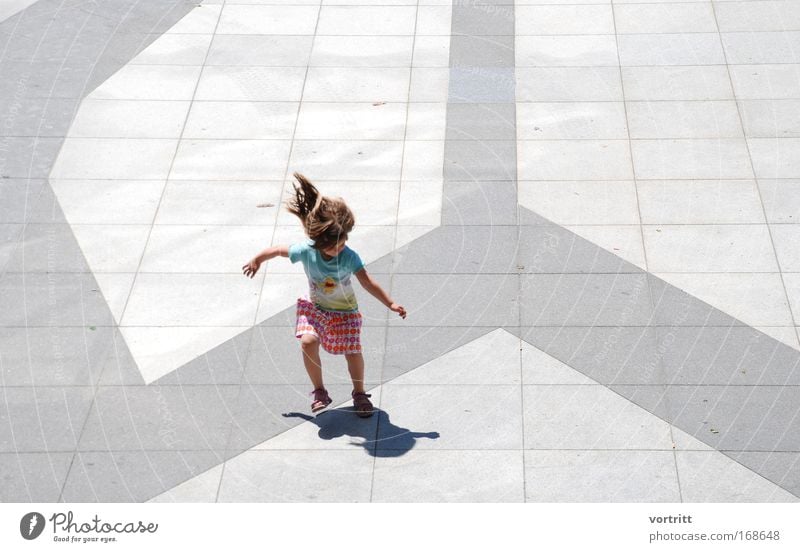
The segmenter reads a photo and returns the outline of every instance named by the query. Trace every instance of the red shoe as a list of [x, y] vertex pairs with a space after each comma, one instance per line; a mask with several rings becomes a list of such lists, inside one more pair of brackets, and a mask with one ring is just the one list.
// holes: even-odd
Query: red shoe
[[364, 392], [357, 392], [353, 391], [352, 394], [353, 401], [356, 413], [359, 417], [366, 418], [373, 415], [373, 406], [369, 398], [371, 395]]
[[327, 408], [332, 402], [332, 400], [329, 395], [327, 391], [323, 388], [319, 388], [314, 390], [311, 394], [315, 398], [311, 405], [311, 409], [312, 413], [317, 413]]

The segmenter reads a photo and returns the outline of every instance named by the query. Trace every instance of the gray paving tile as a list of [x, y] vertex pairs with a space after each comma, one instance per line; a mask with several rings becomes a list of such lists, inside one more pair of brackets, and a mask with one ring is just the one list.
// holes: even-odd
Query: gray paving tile
[[224, 450], [234, 415], [238, 406], [239, 386], [194, 385], [190, 387], [150, 385], [146, 386], [123, 386], [98, 388], [97, 396], [80, 439], [79, 450], [85, 452], [104, 451], [173, 450], [199, 450], [220, 452]]
[[46, 178], [61, 146], [62, 139], [49, 137], [24, 138], [6, 137], [2, 139], [5, 148], [0, 151], [0, 178]]
[[33, 205], [37, 200], [45, 185], [44, 179], [2, 179], [0, 182], [0, 223], [20, 223], [25, 222], [29, 213], [32, 209]]
[[61, 327], [42, 328], [30, 327], [28, 328], [0, 328], [0, 368], [4, 384], [10, 386], [65, 386], [69, 385], [88, 386], [94, 385], [99, 378], [112, 345], [111, 335], [114, 330], [108, 327], [100, 327], [93, 330], [87, 328]]
[[[522, 449], [522, 404], [518, 385], [409, 385], [388, 383], [382, 387], [381, 400], [382, 420], [378, 427], [378, 439], [375, 452], [379, 456], [391, 455], [390, 450], [466, 449], [470, 450], [489, 449]], [[436, 414], [432, 418], [430, 410], [431, 405], [436, 405]]]
[[4, 269], [16, 252], [22, 239], [23, 225], [19, 224], [0, 224], [0, 266]]
[[647, 277], [640, 274], [525, 274], [521, 277], [520, 300], [520, 323], [524, 326], [564, 325], [591, 326], [597, 325], [610, 326], [620, 325], [635, 326], [647, 325], [651, 321], [653, 313], [647, 288]]
[[383, 382], [387, 382], [405, 373], [483, 336], [493, 329], [482, 327], [452, 327], [444, 325], [431, 327], [411, 326], [395, 326], [387, 329], [386, 352], [383, 367]]
[[[294, 335], [294, 327], [260, 326], [254, 330], [252, 345], [247, 343], [243, 351], [246, 355], [246, 364], [243, 381], [247, 384], [281, 384], [304, 385], [310, 381], [304, 367], [299, 342]], [[367, 324], [362, 327], [361, 341], [365, 367], [365, 379], [368, 385], [380, 384], [385, 345], [386, 327]], [[320, 354], [326, 383], [348, 384], [350, 380], [345, 357], [341, 355], [330, 355], [321, 350]]]
[[0, 275], [0, 303], [8, 307], [0, 310], [0, 326], [65, 326], [96, 327], [113, 325], [113, 318], [103, 297], [99, 291], [93, 275], [77, 273], [19, 274]]
[[504, 5], [493, 8], [489, 5], [476, 2], [466, 2], [462, 3], [454, 3], [452, 13], [452, 34], [457, 34], [477, 36], [500, 36], [504, 35], [513, 36], [515, 32], [515, 19], [514, 6]]
[[511, 35], [499, 36], [455, 36], [451, 36], [450, 47], [451, 54], [450, 63], [451, 67], [513, 67], [515, 62], [514, 45], [515, 37]]
[[0, 97], [11, 98], [19, 97], [32, 98], [80, 98], [89, 91], [86, 71], [77, 69], [60, 61], [1, 60], [0, 65]]
[[227, 462], [220, 486], [218, 502], [369, 502], [370, 495], [373, 458], [359, 450], [347, 451], [258, 451], [247, 452]]
[[389, 323], [390, 327], [403, 325], [424, 326], [448, 325], [457, 326], [489, 326], [493, 328], [516, 323], [518, 315], [518, 304], [517, 300], [519, 281], [518, 275], [442, 274], [433, 275], [399, 274], [393, 278], [392, 296], [407, 308], [408, 316], [405, 320], [390, 319]]
[[3, 392], [3, 401], [0, 405], [0, 417], [3, 421], [0, 425], [0, 452], [70, 452], [74, 450], [89, 409], [95, 391], [89, 387], [4, 387]]
[[[16, 216], [22, 222], [49, 224], [62, 223], [67, 223], [59, 202], [49, 182], [45, 182], [40, 189], [40, 193], [34, 196], [29, 196], [29, 203], [26, 209], [21, 209]], [[32, 194], [34, 189], [34, 183], [30, 187]]]
[[449, 103], [478, 103], [501, 102], [515, 102], [515, 76], [513, 68], [477, 67], [451, 67], [449, 79]]
[[800, 471], [796, 470], [800, 463], [800, 453], [796, 452], [728, 452], [727, 455], [744, 466], [754, 471], [775, 484], [780, 486], [800, 498]]
[[522, 340], [532, 345], [594, 381], [606, 385], [651, 385], [664, 383], [664, 377], [656, 344], [656, 332], [655, 328], [639, 327], [563, 327], [520, 327], [519, 333]]
[[[231, 414], [234, 420], [226, 454], [228, 458], [245, 451], [305, 421], [310, 414], [310, 406], [312, 399], [308, 394], [313, 390], [310, 382], [297, 384], [277, 385], [257, 385], [249, 384], [243, 385]], [[335, 384], [326, 380], [325, 385], [335, 405], [340, 404], [349, 399], [352, 388], [351, 384]]]
[[87, 452], [77, 453], [65, 485], [61, 501], [67, 502], [143, 502], [191, 478], [199, 475], [220, 462], [222, 458], [216, 453], [208, 451], [129, 451], [127, 452]]
[[487, 141], [473, 140], [451, 140], [446, 141], [444, 155], [444, 176], [446, 180], [475, 180], [479, 181], [494, 180], [514, 180], [516, 176], [516, 143], [512, 141], [500, 140]]
[[680, 502], [680, 497], [673, 453], [669, 451], [643, 451], [625, 450], [603, 451], [545, 451], [525, 450], [526, 502]]
[[73, 453], [43, 453], [0, 453], [0, 502], [4, 503], [17, 502], [44, 502], [53, 503], [58, 501], [64, 483], [73, 457]]
[[667, 383], [681, 385], [800, 385], [800, 352], [750, 327], [686, 327], [658, 328], [658, 349], [661, 353]]
[[449, 503], [470, 502], [493, 503], [524, 502], [524, 482], [521, 451], [432, 451], [426, 450], [395, 458], [377, 458], [375, 465], [372, 495], [372, 502], [408, 502]]
[[251, 340], [256, 329], [250, 329], [239, 334], [174, 371], [158, 379], [156, 384], [165, 385], [222, 385], [237, 384], [241, 382], [246, 363], [251, 354]]
[[446, 272], [450, 274], [505, 273], [515, 270], [514, 261], [517, 251], [517, 228], [513, 226], [480, 226], [474, 225], [469, 227], [451, 226], [441, 227], [394, 251], [392, 271], [395, 274], [418, 274]]
[[668, 388], [667, 400], [674, 425], [713, 448], [728, 451], [777, 451], [800, 452], [800, 434], [797, 430], [800, 406], [800, 388], [776, 386], [672, 386]]
[[642, 270], [610, 252], [561, 227], [534, 216], [528, 216], [523, 222], [535, 224], [528, 226], [519, 226], [519, 248], [516, 260], [517, 270], [524, 274], [549, 273], [580, 273], [641, 274]]
[[102, 386], [128, 385], [135, 386], [144, 385], [144, 380], [140, 371], [137, 363], [130, 352], [125, 339], [118, 327], [115, 327], [113, 332], [110, 337], [111, 344], [108, 356], [104, 360], [102, 373], [98, 384]]
[[65, 136], [78, 106], [78, 101], [74, 99], [31, 99], [23, 102], [7, 104], [0, 109], [0, 136]]
[[708, 304], [681, 289], [676, 287], [653, 275], [647, 274], [654, 305], [654, 319], [656, 324], [668, 326], [726, 326], [739, 325], [743, 323]]
[[517, 185], [515, 181], [445, 181], [442, 200], [442, 225], [457, 225], [461, 226], [484, 225], [513, 225], [517, 223]]
[[447, 106], [447, 140], [516, 140], [516, 108], [514, 104], [508, 103], [468, 103], [462, 104], [454, 103]]
[[6, 265], [6, 271], [12, 272], [41, 273], [52, 272], [90, 272], [82, 250], [77, 242], [70, 225], [60, 223], [50, 224], [28, 223], [24, 229], [21, 246], [16, 248]]

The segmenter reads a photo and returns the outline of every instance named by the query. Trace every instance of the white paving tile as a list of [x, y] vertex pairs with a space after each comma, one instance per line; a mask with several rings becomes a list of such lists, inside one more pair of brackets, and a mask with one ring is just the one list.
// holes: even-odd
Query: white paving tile
[[[256, 325], [287, 309], [293, 307], [296, 303], [297, 298], [308, 296], [308, 279], [302, 271], [302, 266], [297, 274], [288, 274], [277, 272], [283, 270], [288, 270], [290, 266], [287, 259], [268, 262], [267, 270], [259, 300], [259, 304], [256, 319]], [[287, 336], [292, 336], [291, 328], [287, 328]], [[276, 273], [272, 273], [269, 269], [274, 269]]]
[[129, 64], [134, 65], [180, 65], [199, 66], [204, 63], [213, 34], [163, 34], [134, 58]]
[[278, 211], [282, 208], [279, 201], [282, 187], [282, 182], [244, 181], [173, 181], [167, 182], [155, 220], [155, 224], [190, 224], [257, 225], [271, 227], [275, 224]]
[[224, 464], [220, 464], [203, 473], [149, 500], [148, 503], [207, 503], [216, 501], [218, 490], [222, 475]]
[[[89, 179], [162, 180], [166, 179], [177, 145], [177, 140], [152, 139], [71, 138], [65, 141], [50, 174], [50, 179]], [[86, 163], [86, 159], [92, 159], [93, 163]]]
[[240, 274], [211, 274], [174, 273], [170, 274], [138, 274], [121, 325], [151, 327], [157, 332], [156, 326], [212, 327], [233, 326], [245, 328], [253, 325], [258, 304], [258, 294], [261, 283], [261, 278], [249, 279]]
[[160, 101], [100, 100], [85, 99], [75, 117], [69, 131], [69, 137], [100, 138], [180, 138], [190, 103], [186, 101]]
[[753, 162], [756, 178], [800, 178], [800, 138], [781, 138], [777, 139], [765, 138], [748, 138], [747, 142]]
[[314, 37], [309, 35], [232, 35], [216, 34], [214, 38], [208, 53], [206, 65], [231, 66], [274, 66], [278, 67], [293, 66], [304, 67], [308, 64]]
[[312, 180], [368, 180], [399, 181], [403, 143], [399, 141], [327, 141], [306, 140], [294, 142], [288, 171], [300, 170]]
[[135, 359], [145, 384], [150, 384], [179, 367], [197, 358], [201, 354], [229, 340], [248, 329], [248, 327], [222, 327], [204, 326], [178, 327], [172, 326], [154, 327], [134, 327], [120, 326], [120, 332], [125, 340], [125, 344]]
[[442, 102], [433, 102], [429, 103], [411, 103], [407, 104], [406, 138], [409, 140], [444, 140], [446, 136], [446, 126], [447, 104]]
[[141, 263], [140, 274], [148, 272], [161, 273], [222, 273], [241, 274], [241, 267], [245, 260], [252, 257], [271, 240], [272, 229], [264, 226], [252, 226], [154, 225]]
[[621, 102], [539, 102], [535, 103], [519, 103], [516, 108], [517, 122], [517, 138], [527, 140], [543, 139], [548, 140], [579, 139], [626, 139], [628, 135], [626, 120], [625, 104]]
[[622, 67], [622, 76], [626, 101], [646, 100], [723, 100], [734, 99], [730, 78], [725, 66], [665, 66], [663, 67]]
[[737, 107], [735, 101], [698, 101], [640, 102], [626, 103], [628, 120], [630, 127], [630, 137], [634, 139], [641, 138], [661, 139], [668, 138], [735, 138], [744, 137]]
[[724, 65], [726, 61], [719, 35], [715, 33], [684, 33], [680, 34], [641, 34], [617, 35], [620, 65], [625, 66], [718, 65]]
[[259, 5], [248, 5], [226, 4], [219, 19], [217, 34], [252, 34], [275, 35], [314, 35], [320, 9], [315, 6]]
[[424, 180], [435, 181], [443, 177], [443, 171], [445, 148], [445, 141], [418, 141], [406, 140], [403, 155], [402, 179], [406, 180]]
[[776, 222], [781, 223], [797, 223], [800, 219], [800, 180], [783, 180], [759, 179], [758, 184], [767, 218], [770, 223]]
[[445, 4], [433, 6], [422, 5], [421, 3], [417, 10], [417, 18], [415, 32], [417, 37], [422, 36], [437, 35], [450, 37], [452, 25], [452, 4]]
[[800, 224], [777, 224], [771, 226], [772, 237], [780, 266], [782, 271], [787, 272], [800, 272], [800, 250], [797, 248], [800, 243]]
[[795, 320], [800, 320], [800, 274], [796, 273], [783, 273], [784, 283], [792, 312]]
[[218, 502], [368, 502], [370, 498], [371, 478], [374, 459], [360, 450], [342, 451], [248, 451], [226, 462], [219, 493]]
[[[692, 225], [656, 226], [644, 225], [643, 230], [649, 268], [653, 272], [777, 272], [778, 268], [766, 225]], [[725, 249], [719, 246], [726, 243]]]
[[[792, 326], [792, 320], [783, 286], [781, 275], [777, 273], [653, 273], [657, 277], [713, 306], [723, 312], [751, 326]], [[650, 263], [655, 263], [658, 259], [653, 259]]]
[[78, 225], [72, 224], [72, 230], [87, 262], [94, 272], [116, 272], [127, 273], [136, 272], [151, 230], [149, 225]]
[[800, 137], [800, 100], [745, 100], [738, 102], [745, 134], [749, 137], [768, 138], [778, 138], [787, 137], [796, 138]]
[[746, 142], [741, 139], [713, 139], [631, 140], [631, 146], [636, 176], [640, 179], [729, 179], [750, 178], [754, 177]]
[[519, 180], [620, 180], [633, 178], [629, 144], [627, 140], [542, 140], [538, 141], [521, 140], [517, 141], [518, 170]]
[[531, 36], [519, 36], [515, 37], [515, 49], [516, 67], [535, 67], [602, 66], [615, 67], [619, 65], [616, 36], [610, 35]]
[[397, 457], [380, 457], [376, 459], [373, 481], [372, 502], [426, 502], [469, 503], [482, 502], [499, 503], [524, 501], [524, 483], [522, 451], [421, 451]]
[[124, 309], [132, 287], [135, 276], [135, 273], [98, 273], [94, 274], [98, 287], [107, 303], [116, 323], [119, 323], [122, 317]]
[[414, 36], [316, 36], [314, 42], [309, 63], [311, 67], [410, 67], [414, 42]]
[[525, 450], [526, 502], [623, 502], [627, 503], [636, 502], [680, 502], [680, 494], [673, 453], [669, 451], [637, 451], [629, 450], [595, 451], [591, 450], [581, 451], [559, 450], [547, 451]]
[[759, 64], [800, 63], [800, 31], [779, 31], [777, 32], [744, 32], [724, 33], [720, 35], [724, 45], [727, 61], [730, 65], [743, 64]]
[[735, 31], [771, 31], [800, 28], [800, 7], [796, 2], [789, 0], [779, 1], [747, 2], [723, 2], [715, 9], [720, 31], [724, 32]]
[[164, 181], [154, 180], [147, 181], [137, 180], [63, 180], [51, 179], [50, 183], [68, 222], [72, 224], [151, 224], [165, 186]]
[[449, 67], [449, 56], [450, 36], [418, 36], [414, 38], [413, 47], [413, 66], [418, 67]]
[[321, 35], [413, 35], [415, 27], [416, 8], [409, 6], [365, 6], [352, 5], [348, 6], [326, 6], [321, 9], [317, 33]]
[[411, 72], [411, 82], [409, 92], [409, 102], [446, 102], [448, 98], [448, 91], [450, 70], [442, 68], [423, 67], [415, 66]]
[[194, 8], [167, 31], [167, 33], [186, 34], [210, 34], [214, 33], [221, 12], [222, 6], [218, 5], [209, 5], [199, 4]]
[[239, 100], [256, 101], [300, 101], [303, 90], [303, 80], [305, 76], [305, 69], [298, 67], [285, 67], [280, 68], [248, 66], [241, 67], [207, 66], [204, 70], [197, 87], [196, 100], [206, 100], [229, 101]]
[[636, 201], [636, 189], [633, 181], [518, 181], [518, 195], [520, 204], [558, 225], [596, 225], [607, 224], [611, 225], [640, 224]]
[[687, 180], [665, 181], [637, 181], [639, 205], [643, 223], [654, 224], [765, 223], [764, 216], [757, 186], [754, 180]]
[[[345, 103], [327, 102], [323, 103], [303, 102], [297, 121], [296, 140], [313, 139], [342, 140], [402, 140], [405, 134], [406, 112], [406, 103]], [[444, 120], [440, 126], [444, 128]]]
[[139, 100], [188, 100], [192, 99], [200, 74], [201, 68], [196, 66], [138, 65], [126, 65], [118, 71], [89, 94], [88, 98], [96, 99]]
[[800, 99], [800, 64], [767, 64], [763, 65], [729, 65], [730, 77], [738, 100], [757, 99]]
[[519, 384], [521, 380], [520, 347], [520, 339], [501, 329], [497, 329], [479, 338], [447, 353], [392, 380], [391, 384], [441, 385], [446, 384]]
[[401, 68], [348, 68], [310, 67], [303, 94], [303, 101], [396, 102], [404, 102], [408, 100], [408, 90], [410, 75], [410, 70]]
[[617, 34], [635, 33], [660, 33], [717, 32], [717, 27], [711, 3], [665, 3], [663, 4], [623, 4], [615, 6], [614, 13]]
[[398, 211], [398, 225], [438, 226], [441, 221], [443, 182], [442, 178], [430, 181], [402, 181], [400, 189]]
[[204, 101], [193, 103], [183, 135], [187, 139], [199, 138], [216, 139], [280, 139], [287, 140], [292, 139], [300, 103], [292, 102], [251, 102], [247, 101], [221, 102]]
[[516, 35], [547, 35], [614, 34], [614, 18], [610, 4], [605, 5], [564, 5], [542, 6], [520, 6], [515, 9], [516, 25]]
[[647, 267], [641, 231], [639, 225], [602, 225], [598, 226], [588, 225], [563, 226], [568, 230], [633, 264], [646, 271]]
[[797, 497], [717, 451], [676, 451], [675, 455], [683, 500], [687, 502], [755, 502], [759, 503], [772, 502], [798, 502]]
[[516, 102], [559, 101], [622, 101], [623, 97], [620, 81], [620, 69], [616, 67], [578, 67], [556, 68], [517, 68], [516, 73]]
[[170, 175], [174, 180], [279, 180], [284, 177], [290, 148], [290, 141], [268, 140], [185, 140], [180, 143]]

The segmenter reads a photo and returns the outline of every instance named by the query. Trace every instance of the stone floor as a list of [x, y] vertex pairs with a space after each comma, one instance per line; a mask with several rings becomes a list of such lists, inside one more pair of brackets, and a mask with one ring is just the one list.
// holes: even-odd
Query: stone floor
[[[574, 0], [139, 0], [13, 0], [0, 13], [0, 501], [403, 502], [795, 502], [800, 496], [800, 254], [800, 4], [793, 0], [687, 2]], [[379, 414], [365, 421], [354, 416], [348, 397], [351, 387], [342, 358], [322, 357], [335, 409], [312, 418], [308, 382], [293, 334], [294, 301], [307, 285], [300, 267], [276, 258], [251, 281], [241, 275], [241, 265], [263, 247], [302, 240], [298, 221], [282, 209], [293, 171], [303, 171], [325, 194], [344, 196], [358, 221], [349, 244], [410, 316], [400, 321], [359, 288], [368, 382]]]

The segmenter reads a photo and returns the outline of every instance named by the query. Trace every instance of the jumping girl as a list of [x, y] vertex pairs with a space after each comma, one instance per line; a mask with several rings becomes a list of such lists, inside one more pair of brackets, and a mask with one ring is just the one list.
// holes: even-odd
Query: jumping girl
[[356, 412], [361, 418], [373, 415], [373, 406], [364, 388], [364, 364], [360, 339], [362, 320], [350, 279], [353, 273], [365, 289], [387, 307], [405, 319], [406, 313], [404, 307], [394, 302], [382, 288], [367, 272], [359, 255], [345, 244], [355, 223], [353, 214], [342, 199], [322, 196], [314, 186], [301, 174], [293, 173], [300, 187], [294, 186], [294, 196], [287, 202], [287, 209], [301, 220], [308, 240], [288, 246], [274, 246], [264, 250], [242, 267], [244, 275], [253, 278], [262, 263], [277, 256], [288, 257], [292, 263], [302, 262], [309, 282], [309, 297], [297, 299], [297, 319], [295, 336], [299, 338], [305, 367], [314, 387], [311, 411], [317, 414], [333, 402], [323, 384], [319, 346], [331, 354], [344, 354], [353, 384], [352, 398]]

